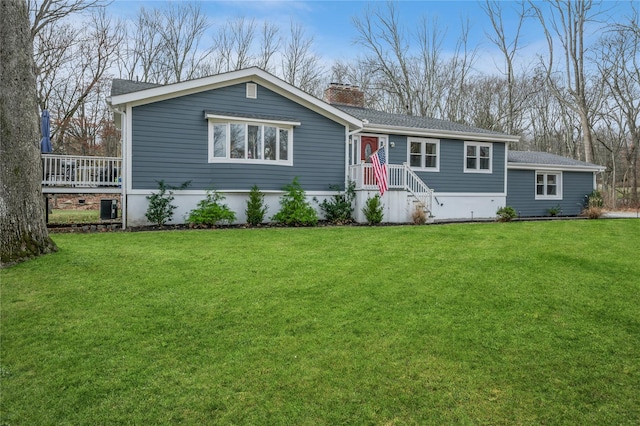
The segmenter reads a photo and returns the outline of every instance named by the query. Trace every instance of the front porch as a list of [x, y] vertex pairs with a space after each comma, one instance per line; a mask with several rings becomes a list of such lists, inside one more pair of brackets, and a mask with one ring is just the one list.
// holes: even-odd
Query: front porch
[[[389, 190], [384, 197], [394, 197], [392, 204], [396, 205], [400, 208], [403, 203], [398, 203], [398, 198], [406, 195], [408, 208], [409, 213], [416, 208], [421, 208], [430, 217], [432, 213], [433, 197], [433, 190], [426, 185], [411, 169], [406, 162], [402, 164], [387, 164], [388, 180], [388, 186]], [[378, 191], [378, 187], [375, 180], [373, 166], [371, 163], [362, 163], [349, 166], [349, 179], [355, 183], [355, 190], [361, 192]]]
[[122, 193], [122, 158], [114, 157], [76, 156], [70, 155], [42, 154], [43, 171], [42, 190], [43, 194], [60, 193]]

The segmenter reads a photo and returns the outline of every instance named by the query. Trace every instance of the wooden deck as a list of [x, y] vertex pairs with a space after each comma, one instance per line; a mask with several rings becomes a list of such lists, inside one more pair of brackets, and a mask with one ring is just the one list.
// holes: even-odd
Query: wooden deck
[[122, 159], [118, 157], [107, 157], [79, 156], [48, 154], [42, 154], [43, 170], [42, 190], [44, 194], [55, 193], [122, 193]]

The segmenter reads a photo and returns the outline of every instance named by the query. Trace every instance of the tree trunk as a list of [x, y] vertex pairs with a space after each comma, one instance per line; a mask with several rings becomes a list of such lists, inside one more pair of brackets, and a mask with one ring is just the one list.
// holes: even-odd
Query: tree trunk
[[57, 250], [55, 245], [48, 235], [45, 220], [45, 207], [41, 190], [42, 169], [39, 142], [39, 123], [36, 100], [36, 87], [34, 71], [33, 52], [27, 6], [24, 0], [0, 0], [0, 93], [0, 265], [4, 267], [27, 259]]

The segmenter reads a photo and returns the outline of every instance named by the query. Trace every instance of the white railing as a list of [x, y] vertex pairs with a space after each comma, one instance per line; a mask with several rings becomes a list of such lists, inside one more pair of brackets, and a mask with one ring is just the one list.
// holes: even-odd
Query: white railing
[[42, 185], [47, 186], [96, 187], [116, 187], [121, 186], [122, 159], [117, 157], [72, 156], [68, 155], [42, 154], [43, 170], [43, 176]]
[[[389, 189], [400, 189], [408, 192], [419, 202], [423, 204], [425, 210], [431, 211], [432, 206], [433, 190], [428, 187], [413, 171], [405, 162], [403, 165], [393, 164], [387, 165], [389, 180]], [[373, 166], [371, 163], [365, 163], [350, 166], [349, 171], [349, 179], [354, 182], [357, 190], [377, 190], [378, 188], [374, 177]]]

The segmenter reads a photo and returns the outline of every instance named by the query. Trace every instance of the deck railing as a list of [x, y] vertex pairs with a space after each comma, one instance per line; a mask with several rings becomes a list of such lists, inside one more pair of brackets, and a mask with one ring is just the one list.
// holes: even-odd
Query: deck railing
[[[432, 204], [433, 192], [406, 163], [403, 164], [387, 164], [389, 181], [388, 184], [389, 189], [400, 189], [409, 192], [418, 202], [422, 203], [424, 207], [427, 211], [431, 211]], [[349, 169], [350, 180], [354, 182], [357, 190], [377, 190], [378, 188], [376, 183], [372, 163], [362, 163], [364, 164], [351, 165]]]
[[47, 154], [42, 154], [43, 170], [43, 176], [42, 185], [49, 187], [116, 187], [121, 186], [122, 159], [118, 157], [102, 157]]

